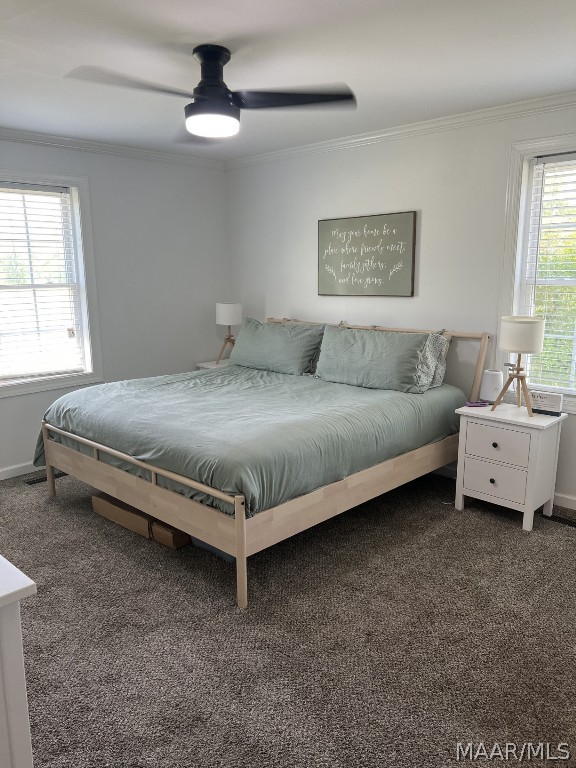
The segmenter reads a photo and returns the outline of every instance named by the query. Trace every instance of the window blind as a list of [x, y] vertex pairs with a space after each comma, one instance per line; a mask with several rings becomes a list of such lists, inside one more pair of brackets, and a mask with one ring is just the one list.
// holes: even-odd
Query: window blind
[[0, 385], [30, 379], [87, 371], [80, 290], [74, 235], [71, 189], [0, 183]]
[[543, 353], [530, 357], [527, 373], [530, 383], [562, 390], [576, 390], [576, 157], [571, 156], [538, 158], [533, 163], [527, 222], [527, 236], [521, 265], [517, 306], [518, 314], [542, 316], [546, 321]]

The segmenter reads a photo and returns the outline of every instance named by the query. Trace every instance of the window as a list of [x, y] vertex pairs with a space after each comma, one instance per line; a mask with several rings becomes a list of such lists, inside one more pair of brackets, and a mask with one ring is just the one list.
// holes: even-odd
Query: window
[[[87, 383], [98, 379], [95, 369], [94, 345], [91, 341], [85, 263], [83, 256], [83, 240], [80, 223], [80, 189], [78, 184], [59, 185], [3, 178], [0, 182], [0, 395]], [[90, 308], [90, 317], [94, 326], [95, 305]]]
[[527, 362], [527, 372], [530, 385], [576, 395], [576, 154], [537, 156], [530, 161], [526, 178], [524, 233], [521, 239], [514, 296], [514, 312], [518, 314], [543, 316], [546, 321], [543, 354], [530, 356]]

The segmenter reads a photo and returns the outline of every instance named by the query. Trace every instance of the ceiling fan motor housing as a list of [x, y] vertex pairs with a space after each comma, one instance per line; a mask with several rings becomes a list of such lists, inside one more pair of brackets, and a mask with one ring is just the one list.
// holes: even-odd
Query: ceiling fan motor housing
[[212, 95], [196, 94], [196, 88], [194, 93], [195, 97], [194, 101], [185, 106], [184, 110], [186, 118], [203, 113], [208, 114], [216, 113], [234, 118], [239, 121], [240, 117], [240, 108], [234, 105], [231, 101], [225, 94]]
[[[228, 49], [217, 45], [208, 44], [197, 46], [193, 52], [195, 57], [201, 64], [201, 80], [193, 91], [194, 101], [185, 106], [185, 116], [188, 129], [195, 133], [198, 129], [190, 127], [193, 120], [196, 127], [201, 120], [219, 117], [227, 121], [227, 125], [232, 126], [231, 130], [235, 132], [240, 121], [240, 108], [234, 104], [232, 94], [223, 80], [223, 66], [230, 60], [231, 54]], [[230, 135], [226, 133], [222, 135]]]
[[194, 104], [198, 105], [205, 100], [210, 100], [212, 106], [218, 110], [222, 109], [226, 113], [239, 119], [240, 110], [233, 102], [231, 93], [223, 79], [223, 66], [230, 61], [231, 53], [227, 48], [213, 44], [203, 44], [194, 48], [193, 55], [199, 62], [201, 66], [201, 79], [193, 92], [194, 98]]
[[231, 52], [225, 47], [212, 44], [206, 44], [195, 47], [193, 51], [193, 55], [201, 65], [201, 79], [198, 86], [222, 86], [226, 88], [223, 78], [223, 66], [230, 61], [231, 56]]

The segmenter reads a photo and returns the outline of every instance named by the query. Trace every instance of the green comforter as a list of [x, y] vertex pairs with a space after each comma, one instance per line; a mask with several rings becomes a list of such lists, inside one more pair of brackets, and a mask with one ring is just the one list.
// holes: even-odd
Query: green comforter
[[[445, 384], [418, 395], [329, 383], [312, 376], [287, 375], [231, 365], [224, 368], [104, 384], [82, 389], [59, 398], [44, 415], [50, 424], [114, 448], [133, 457], [193, 479], [232, 495], [244, 493], [248, 516], [338, 480], [387, 459], [448, 436], [459, 430], [455, 409], [464, 404], [465, 396], [458, 388]], [[163, 484], [231, 513], [228, 505], [164, 480]], [[39, 438], [34, 463], [44, 465], [43, 445]], [[108, 457], [110, 463], [123, 466], [118, 460]]]

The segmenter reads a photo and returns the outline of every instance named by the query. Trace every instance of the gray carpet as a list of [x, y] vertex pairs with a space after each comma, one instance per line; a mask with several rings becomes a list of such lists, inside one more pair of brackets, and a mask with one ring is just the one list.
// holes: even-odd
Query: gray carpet
[[520, 515], [472, 499], [462, 514], [453, 509], [454, 481], [432, 476], [414, 482], [249, 559], [250, 606], [241, 612], [234, 605], [234, 566], [192, 546], [176, 552], [143, 539], [92, 513], [89, 488], [67, 476], [57, 480], [58, 498], [48, 501], [45, 483], [29, 486], [20, 478], [0, 483], [0, 552], [38, 583], [38, 595], [22, 602], [22, 617], [35, 768], [442, 768], [464, 764], [486, 765], [486, 759], [457, 761], [457, 743], [483, 743], [488, 752], [497, 745], [545, 742], [552, 755], [560, 742], [570, 743], [571, 761], [531, 759], [529, 766], [576, 765], [576, 529], [537, 516], [532, 534], [521, 531]]

